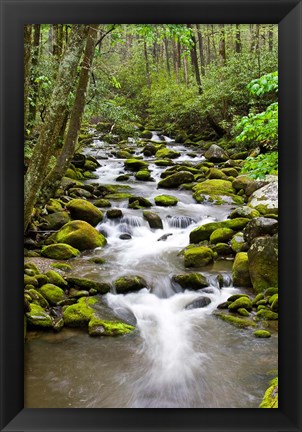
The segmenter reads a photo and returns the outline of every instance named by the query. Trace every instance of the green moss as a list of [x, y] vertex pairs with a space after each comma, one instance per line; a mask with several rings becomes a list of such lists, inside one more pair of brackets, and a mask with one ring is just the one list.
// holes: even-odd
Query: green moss
[[132, 332], [136, 328], [131, 325], [122, 322], [116, 321], [109, 321], [103, 320], [93, 315], [89, 322], [88, 328], [90, 336], [115, 336], [124, 335]]
[[41, 252], [44, 257], [60, 260], [65, 260], [78, 256], [81, 252], [77, 249], [76, 249], [68, 244], [62, 244], [55, 244], [43, 247]]
[[125, 160], [124, 165], [126, 169], [133, 171], [137, 171], [145, 169], [149, 168], [148, 167], [148, 163], [138, 159], [136, 159], [132, 158], [134, 159], [129, 159]]
[[24, 265], [24, 269], [30, 269], [34, 271], [36, 273], [34, 274], [39, 274], [40, 272], [39, 268], [36, 266], [37, 265], [31, 262], [26, 262]]
[[265, 297], [268, 297], [273, 296], [273, 295], [278, 293], [278, 288], [276, 287], [271, 287], [267, 289], [266, 289], [264, 293]]
[[256, 325], [255, 324], [251, 319], [234, 316], [230, 314], [218, 313], [216, 313], [215, 316], [216, 316], [224, 321], [229, 323], [237, 327], [242, 328], [253, 327]]
[[154, 198], [154, 201], [157, 206], [176, 206], [179, 200], [175, 197], [170, 195], [159, 195]]
[[116, 289], [117, 293], [123, 293], [131, 291], [137, 291], [148, 286], [147, 285], [146, 281], [140, 276], [136, 276], [130, 275], [128, 276], [123, 276], [115, 280], [114, 284]]
[[92, 259], [88, 260], [96, 264], [102, 264], [106, 263], [106, 260], [102, 258], [98, 257], [93, 257], [95, 258], [90, 258]]
[[113, 200], [123, 200], [128, 199], [133, 196], [131, 195], [133, 194], [125, 193], [113, 193], [115, 194], [110, 194], [106, 195], [106, 198]]
[[44, 285], [40, 288], [40, 292], [46, 300], [52, 304], [56, 304], [64, 299], [65, 297], [64, 291], [59, 287], [55, 285], [49, 283]]
[[220, 170], [216, 168], [211, 168], [207, 171], [206, 176], [209, 179], [218, 179], [227, 180], [227, 176]]
[[252, 304], [251, 300], [247, 297], [241, 297], [239, 298], [229, 305], [229, 310], [236, 310], [241, 308], [245, 308], [247, 310], [251, 310], [252, 308]]
[[62, 203], [58, 200], [53, 198], [49, 200], [45, 207], [48, 212], [50, 213], [54, 213], [63, 211]]
[[107, 199], [100, 199], [96, 201], [95, 200], [94, 205], [97, 207], [103, 207], [108, 208], [106, 207], [111, 207], [111, 204], [109, 200]]
[[49, 283], [57, 286], [63, 288], [67, 287], [68, 284], [67, 283], [60, 274], [52, 270], [50, 270], [45, 273], [49, 281]]
[[232, 229], [228, 228], [219, 228], [217, 229], [211, 233], [210, 238], [210, 242], [215, 244], [218, 243], [222, 242], [226, 242], [232, 238], [235, 233]]
[[191, 173], [187, 171], [179, 171], [167, 176], [165, 178], [158, 182], [158, 188], [176, 188], [181, 185], [187, 183], [192, 183], [194, 180], [194, 175]]
[[31, 298], [31, 302], [40, 306], [43, 308], [45, 308], [49, 307], [49, 304], [47, 300], [43, 297], [41, 293], [36, 290], [31, 288], [31, 289], [28, 290], [28, 294], [29, 294]]
[[78, 289], [85, 290], [89, 291], [91, 289], [95, 289], [98, 293], [105, 294], [110, 291], [111, 285], [105, 282], [97, 282], [86, 278], [74, 277], [66, 277], [66, 280], [69, 286], [74, 287]]
[[254, 332], [255, 337], [260, 338], [267, 338], [271, 337], [271, 333], [269, 331], [265, 330], [258, 330]]
[[278, 294], [277, 294], [271, 305], [271, 309], [272, 311], [277, 313], [279, 309], [278, 308]]
[[241, 315], [242, 316], [249, 316], [249, 313], [247, 309], [243, 308], [239, 308], [238, 310], [237, 308], [237, 313]]
[[72, 268], [69, 264], [61, 263], [55, 263], [50, 265], [52, 266], [51, 267], [59, 269], [64, 271], [68, 271], [72, 269]]
[[245, 227], [250, 220], [246, 218], [237, 218], [235, 219], [229, 219], [224, 221], [218, 222], [211, 222], [200, 226], [191, 231], [190, 236], [190, 243], [198, 243], [205, 240], [208, 240], [213, 232], [214, 231], [221, 228], [226, 228], [231, 229], [235, 231], [239, 231]]
[[83, 199], [75, 199], [70, 201], [67, 205], [67, 207], [73, 219], [86, 221], [95, 227], [103, 218], [103, 214], [98, 208], [88, 201]]
[[209, 248], [204, 246], [199, 246], [197, 247], [193, 247], [189, 248], [184, 251], [184, 263], [185, 267], [200, 267], [205, 266], [213, 262], [214, 256], [213, 250]]
[[219, 255], [228, 255], [233, 253], [233, 251], [231, 247], [228, 244], [224, 243], [217, 243], [213, 248], [214, 251]]
[[227, 299], [227, 300], [231, 302], [233, 302], [240, 298], [245, 297], [249, 299], [251, 298], [246, 294], [234, 294]]
[[49, 314], [40, 306], [36, 304], [32, 303], [30, 305], [30, 311], [26, 313], [26, 315], [28, 323], [35, 327], [50, 328], [52, 327], [52, 320]]
[[186, 289], [191, 289], [196, 290], [209, 286], [209, 285], [205, 276], [199, 273], [186, 273], [188, 274], [174, 275], [172, 279], [172, 280], [177, 283], [183, 288]]
[[273, 303], [277, 298], [278, 301], [278, 293], [274, 294], [268, 298], [268, 302], [271, 306]]
[[243, 252], [248, 250], [248, 244], [244, 239], [243, 232], [239, 232], [232, 237], [231, 242], [231, 247], [234, 252]]
[[24, 286], [28, 285], [32, 285], [36, 287], [38, 286], [38, 282], [36, 278], [36, 277], [31, 276], [24, 274]]
[[66, 307], [63, 313], [63, 317], [65, 325], [71, 327], [81, 327], [86, 326], [89, 322], [94, 312], [94, 310], [91, 306], [97, 302], [97, 300], [91, 297], [85, 298], [87, 297], [83, 297], [79, 299], [77, 303]]
[[167, 159], [158, 159], [160, 160], [155, 160], [154, 163], [156, 166], [172, 166], [174, 164], [171, 160]]
[[176, 158], [180, 156], [180, 153], [170, 149], [166, 148], [161, 148], [163, 149], [160, 149], [156, 152], [155, 157], [159, 159], [167, 158], [172, 159]]
[[265, 392], [264, 396], [260, 405], [259, 408], [278, 408], [278, 377], [276, 377], [270, 382], [270, 386], [269, 387]]
[[81, 251], [88, 249], [93, 249], [97, 247], [101, 247], [105, 246], [107, 242], [104, 236], [100, 233], [88, 223], [84, 221], [71, 221], [65, 225], [58, 231], [56, 235], [56, 239], [58, 243], [63, 243], [68, 244]]
[[252, 303], [253, 305], [257, 305], [258, 302], [264, 299], [264, 295], [263, 293], [259, 293], [253, 300]]
[[232, 269], [232, 274], [233, 282], [234, 286], [246, 287], [250, 287], [252, 285], [251, 283], [249, 271], [249, 263], [248, 256], [246, 252], [240, 252], [236, 254]]
[[215, 179], [210, 179], [198, 184], [192, 188], [194, 192], [193, 197], [197, 202], [202, 202], [210, 199], [214, 201], [223, 197], [229, 197], [230, 203], [236, 203], [243, 204], [243, 198], [235, 195], [235, 189], [233, 189], [231, 182], [227, 180]]
[[268, 320], [277, 320], [278, 318], [278, 313], [276, 313], [267, 309], [260, 309], [256, 314], [256, 315], [259, 319]]
[[147, 170], [141, 170], [136, 172], [135, 177], [137, 180], [146, 181], [150, 180], [151, 176], [150, 172]]

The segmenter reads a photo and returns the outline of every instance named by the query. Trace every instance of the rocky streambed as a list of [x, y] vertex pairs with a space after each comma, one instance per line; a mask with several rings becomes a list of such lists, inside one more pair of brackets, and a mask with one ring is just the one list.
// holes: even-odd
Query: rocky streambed
[[269, 382], [277, 374], [278, 272], [278, 221], [277, 178], [268, 178], [264, 183], [239, 175], [245, 153], [227, 152], [213, 143], [207, 150], [181, 145], [155, 132], [148, 139], [109, 145], [94, 129], [90, 143], [82, 153], [76, 154], [57, 194], [34, 219], [26, 239], [24, 287], [25, 297], [25, 407], [258, 407]]

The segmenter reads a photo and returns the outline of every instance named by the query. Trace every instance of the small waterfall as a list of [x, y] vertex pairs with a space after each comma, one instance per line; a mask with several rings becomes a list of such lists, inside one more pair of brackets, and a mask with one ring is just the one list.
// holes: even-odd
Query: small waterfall
[[177, 228], [182, 228], [182, 229], [186, 228], [190, 225], [196, 223], [196, 220], [188, 216], [167, 216], [168, 223], [170, 227]]
[[163, 136], [158, 134], [160, 133], [157, 131], [151, 131], [152, 133], [151, 141], [164, 142], [165, 142], [165, 140]]
[[140, 227], [144, 225], [145, 225], [143, 218], [138, 216], [128, 215], [129, 216], [125, 216], [120, 220], [121, 224], [125, 224], [129, 226], [136, 227]]

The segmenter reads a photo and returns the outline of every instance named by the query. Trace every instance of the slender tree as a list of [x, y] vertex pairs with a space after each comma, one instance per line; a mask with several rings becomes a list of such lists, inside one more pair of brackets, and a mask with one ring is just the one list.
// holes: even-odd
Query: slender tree
[[41, 24], [34, 24], [33, 48], [32, 61], [32, 72], [31, 77], [30, 84], [32, 91], [31, 99], [31, 103], [29, 106], [29, 115], [28, 122], [31, 123], [35, 121], [36, 115], [37, 105], [37, 101], [39, 89], [38, 83], [36, 82], [37, 74], [36, 70], [38, 63], [39, 59], [40, 41], [40, 32]]
[[31, 54], [31, 47], [32, 29], [32, 25], [25, 25], [24, 28], [24, 128], [26, 132], [26, 128], [28, 120], [28, 106], [29, 106], [28, 102], [29, 90], [30, 76]]
[[198, 64], [197, 51], [196, 44], [196, 40], [195, 35], [193, 31], [192, 26], [191, 24], [186, 25], [192, 30], [191, 37], [192, 41], [192, 45], [190, 51], [192, 64], [194, 69], [196, 81], [198, 88], [199, 95], [200, 94], [202, 94], [202, 89], [200, 73]]
[[226, 46], [225, 33], [225, 29], [224, 24], [220, 24], [219, 41], [219, 52], [220, 58], [223, 64], [227, 63], [226, 62]]
[[76, 92], [75, 99], [71, 113], [69, 124], [67, 132], [62, 150], [57, 159], [55, 166], [47, 176], [44, 182], [40, 200], [44, 203], [51, 197], [59, 186], [62, 178], [73, 156], [77, 139], [80, 129], [82, 117], [84, 110], [88, 85], [98, 33], [98, 25], [91, 24], [89, 30], [82, 64]]
[[200, 24], [196, 24], [197, 33], [198, 39], [199, 48], [200, 62], [200, 67], [201, 73], [204, 77], [205, 73], [205, 60], [204, 51], [203, 44], [204, 46], [203, 39], [203, 38]]
[[242, 46], [241, 37], [240, 28], [239, 24], [236, 24], [236, 30], [235, 45], [235, 49], [236, 53], [240, 54], [242, 50]]
[[69, 94], [73, 91], [77, 69], [83, 49], [83, 45], [87, 36], [88, 30], [88, 25], [73, 25], [69, 43], [66, 50], [59, 67], [56, 83], [54, 88], [46, 117], [37, 142], [25, 177], [24, 188], [24, 231], [27, 227], [35, 204], [47, 170], [50, 159], [55, 147], [56, 143], [62, 124]]

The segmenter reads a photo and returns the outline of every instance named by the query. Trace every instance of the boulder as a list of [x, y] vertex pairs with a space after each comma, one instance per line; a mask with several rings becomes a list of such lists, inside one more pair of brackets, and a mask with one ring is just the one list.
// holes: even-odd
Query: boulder
[[131, 171], [135, 171], [134, 172], [148, 168], [148, 163], [142, 160], [132, 158], [134, 159], [129, 159], [125, 160], [124, 164], [125, 168]]
[[69, 189], [68, 190], [68, 194], [72, 197], [90, 198], [93, 195], [90, 192], [85, 189], [81, 188], [71, 188]]
[[278, 214], [278, 181], [273, 181], [257, 190], [251, 195], [248, 204], [250, 207], [255, 208], [262, 214]]
[[128, 207], [131, 208], [147, 208], [152, 206], [152, 204], [150, 201], [143, 197], [137, 196], [132, 196], [129, 198], [129, 202]]
[[184, 263], [185, 267], [202, 267], [207, 265], [213, 262], [214, 256], [214, 252], [210, 248], [203, 246], [199, 246], [197, 247], [193, 247], [189, 248], [184, 251]]
[[97, 207], [111, 207], [111, 204], [109, 200], [104, 198], [103, 199], [99, 199], [93, 203]]
[[63, 311], [63, 317], [65, 325], [69, 327], [80, 327], [87, 326], [94, 312], [94, 310], [91, 306], [97, 303], [97, 299], [90, 297], [81, 297], [77, 303], [69, 306]]
[[170, 195], [159, 195], [154, 198], [155, 204], [158, 206], [163, 206], [165, 207], [170, 206], [176, 206], [179, 200], [175, 197]]
[[254, 240], [248, 252], [249, 264], [249, 271], [253, 287], [256, 292], [262, 292], [270, 287], [278, 287], [278, 234], [276, 234], [271, 237], [259, 237]]
[[236, 219], [227, 220], [220, 222], [211, 222], [200, 226], [196, 228], [190, 232], [190, 243], [199, 243], [205, 240], [209, 240], [212, 233], [216, 230], [220, 228], [228, 228], [232, 230], [237, 231], [242, 230], [246, 226], [250, 219], [244, 218], [238, 218]]
[[52, 327], [52, 320], [49, 314], [40, 306], [36, 304], [32, 303], [30, 305], [30, 311], [26, 313], [27, 321], [29, 324], [35, 327], [50, 328]]
[[247, 251], [249, 247], [248, 243], [244, 240], [244, 237], [243, 232], [239, 232], [235, 234], [231, 240], [231, 247], [233, 251], [233, 252], [237, 253], [238, 252], [245, 252]]
[[148, 286], [147, 285], [146, 281], [140, 276], [134, 275], [126, 275], [128, 276], [123, 276], [115, 280], [114, 284], [116, 289], [117, 294], [118, 293], [126, 293], [130, 291], [137, 291]]
[[65, 277], [65, 279], [69, 286], [72, 287], [82, 290], [86, 290], [88, 291], [92, 289], [96, 290], [97, 292], [101, 294], [105, 294], [110, 291], [111, 287], [111, 285], [105, 282], [101, 282], [79, 277]]
[[248, 254], [245, 252], [240, 252], [236, 254], [232, 269], [232, 274], [233, 282], [234, 286], [244, 287], [248, 287], [252, 286], [249, 270], [249, 263]]
[[73, 247], [68, 244], [64, 244], [62, 243], [60, 244], [54, 244], [47, 246], [43, 247], [41, 252], [42, 256], [53, 259], [62, 260], [67, 260], [71, 258], [73, 258], [79, 255], [80, 253], [81, 252], [77, 249]]
[[62, 288], [66, 288], [68, 285], [66, 281], [67, 280], [64, 280], [62, 276], [56, 272], [52, 270], [50, 270], [45, 273], [45, 274], [47, 277], [49, 283], [57, 286]]
[[69, 214], [65, 211], [61, 211], [59, 212], [53, 213], [43, 216], [43, 219], [41, 225], [40, 223], [40, 228], [43, 230], [55, 230], [59, 229], [64, 225], [70, 221], [70, 219]]
[[170, 175], [158, 182], [158, 188], [176, 188], [181, 185], [185, 183], [190, 183], [194, 181], [194, 175], [191, 173], [187, 171], [180, 171]]
[[57, 286], [50, 283], [42, 286], [39, 291], [43, 296], [49, 303], [54, 305], [65, 299], [65, 295], [63, 289]]
[[174, 159], [180, 156], [180, 153], [170, 149], [166, 148], [161, 148], [163, 149], [160, 149], [156, 152], [155, 157], [159, 159], [166, 158], [170, 159]]
[[207, 297], [201, 297], [188, 304], [188, 305], [184, 308], [188, 310], [192, 309], [201, 308], [208, 306], [211, 302], [211, 299]]
[[135, 178], [138, 180], [143, 181], [147, 181], [152, 180], [151, 177], [151, 173], [147, 170], [140, 170], [135, 173]]
[[151, 229], [163, 229], [163, 224], [161, 219], [159, 215], [153, 212], [152, 212], [145, 210], [144, 212], [143, 210], [143, 215], [144, 219], [146, 219]]
[[243, 202], [243, 197], [236, 195], [236, 190], [232, 187], [232, 183], [227, 180], [216, 179], [218, 180], [211, 179], [213, 180], [206, 180], [202, 182], [197, 184], [192, 188], [193, 192], [193, 198], [198, 202], [210, 201], [220, 203], [224, 201], [229, 203], [242, 204]]
[[251, 300], [247, 297], [241, 297], [237, 299], [228, 306], [228, 309], [232, 311], [236, 311], [239, 309], [243, 308], [247, 310], [247, 311], [251, 311], [252, 309], [252, 304]]
[[216, 163], [217, 162], [223, 162], [228, 160], [229, 158], [229, 156], [227, 152], [219, 146], [215, 144], [214, 144], [210, 146], [210, 147], [205, 153], [204, 155], [205, 157], [208, 161]]
[[251, 243], [255, 238], [267, 235], [272, 235], [278, 232], [278, 221], [272, 218], [259, 217], [253, 219], [248, 223], [243, 232], [245, 241]]
[[210, 242], [214, 244], [224, 242], [226, 242], [232, 238], [235, 233], [236, 232], [229, 228], [219, 228], [212, 232], [212, 233], [210, 236]]
[[148, 157], [150, 156], [154, 156], [157, 151], [157, 146], [155, 144], [150, 143], [146, 144], [146, 145], [143, 150], [143, 154]]
[[95, 315], [93, 315], [90, 320], [88, 326], [88, 331], [90, 336], [115, 336], [124, 335], [133, 332], [135, 329], [135, 327], [120, 321], [107, 321], [100, 318]]
[[67, 205], [67, 207], [73, 219], [86, 221], [93, 226], [96, 226], [103, 218], [103, 213], [95, 206], [91, 203], [85, 200], [81, 199], [75, 199], [70, 201]]
[[186, 273], [188, 274], [183, 274], [175, 275], [172, 277], [172, 281], [178, 284], [184, 289], [198, 290], [206, 287], [210, 285], [209, 284], [205, 276], [199, 273]]
[[122, 210], [118, 209], [109, 209], [111, 210], [107, 210], [106, 215], [107, 218], [110, 219], [114, 219], [121, 218], [123, 217], [123, 213]]
[[93, 249], [97, 247], [103, 247], [107, 242], [104, 236], [100, 233], [88, 223], [84, 221], [76, 220], [77, 221], [72, 221], [63, 226], [56, 234], [56, 241], [59, 243], [63, 243], [68, 244], [81, 251], [88, 249]]
[[235, 218], [242, 217], [252, 219], [260, 216], [260, 214], [257, 210], [252, 208], [248, 206], [240, 206], [242, 207], [238, 207], [231, 212], [229, 216], [229, 218], [233, 219]]
[[206, 178], [211, 179], [218, 179], [227, 180], [227, 175], [220, 170], [216, 168], [210, 168], [206, 173]]

